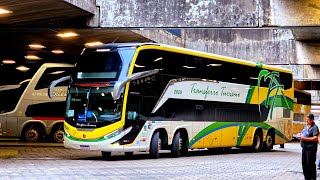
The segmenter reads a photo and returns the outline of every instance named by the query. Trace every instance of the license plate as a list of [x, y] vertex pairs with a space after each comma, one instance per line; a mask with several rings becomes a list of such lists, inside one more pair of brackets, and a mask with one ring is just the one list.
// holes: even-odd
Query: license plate
[[88, 145], [80, 145], [80, 149], [90, 149], [90, 146]]

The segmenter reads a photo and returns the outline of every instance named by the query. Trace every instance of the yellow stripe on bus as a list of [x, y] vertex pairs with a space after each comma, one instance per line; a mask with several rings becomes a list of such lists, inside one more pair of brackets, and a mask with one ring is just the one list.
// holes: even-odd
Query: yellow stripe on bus
[[66, 130], [68, 134], [74, 138], [84, 140], [91, 140], [98, 139], [118, 129], [123, 126], [123, 123], [120, 121], [110, 125], [103, 127], [94, 129], [93, 131], [87, 131], [76, 128], [70, 125], [65, 121], [64, 124], [65, 128], [65, 132]]

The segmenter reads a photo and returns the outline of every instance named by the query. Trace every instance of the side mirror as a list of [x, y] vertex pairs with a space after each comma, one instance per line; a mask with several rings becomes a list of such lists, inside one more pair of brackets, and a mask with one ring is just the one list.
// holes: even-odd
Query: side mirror
[[155, 74], [159, 72], [161, 70], [159, 69], [156, 69], [152, 70], [146, 71], [135, 73], [128, 77], [128, 76], [123, 78], [115, 83], [113, 91], [113, 95], [112, 96], [114, 100], [116, 100], [120, 98], [121, 90], [127, 82], [138, 79]]
[[51, 99], [54, 95], [53, 92], [54, 92], [54, 88], [58, 83], [68, 80], [72, 79], [71, 78], [71, 76], [66, 76], [64, 77], [63, 77], [59, 79], [52, 81], [49, 88], [48, 89], [48, 95]]

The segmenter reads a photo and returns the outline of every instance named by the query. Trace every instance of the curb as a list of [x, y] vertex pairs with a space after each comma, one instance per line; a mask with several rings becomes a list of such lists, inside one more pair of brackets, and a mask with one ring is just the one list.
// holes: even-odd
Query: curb
[[13, 157], [18, 155], [18, 150], [0, 150], [0, 158], [6, 158]]

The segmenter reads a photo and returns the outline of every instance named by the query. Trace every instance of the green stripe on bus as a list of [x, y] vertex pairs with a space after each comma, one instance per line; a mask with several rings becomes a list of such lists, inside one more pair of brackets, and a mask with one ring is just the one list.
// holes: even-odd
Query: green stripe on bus
[[247, 99], [246, 100], [246, 104], [250, 104], [253, 94], [255, 87], [256, 86], [252, 86], [248, 87], [250, 88], [248, 91]]
[[108, 139], [103, 137], [102, 138], [96, 139], [85, 139], [85, 140], [74, 138], [70, 136], [68, 136], [65, 132], [65, 136], [63, 137], [66, 137], [71, 140], [73, 141], [82, 142], [100, 142], [106, 140]]
[[239, 127], [239, 131], [238, 134], [240, 134], [237, 141], [237, 146], [241, 146], [240, 145], [242, 142], [249, 129], [251, 126], [247, 125], [246, 125], [242, 128], [244, 129], [240, 129]]
[[[248, 131], [250, 127], [261, 128], [265, 130], [267, 130], [274, 127], [267, 124], [262, 122], [260, 123], [256, 123], [228, 122], [217, 122], [210, 125], [197, 134], [189, 143], [189, 145], [190, 147], [201, 139], [215, 131], [233, 126], [240, 126], [238, 131], [242, 131], [237, 133], [240, 134], [239, 141], [238, 139], [237, 145], [240, 145], [244, 137]], [[286, 136], [276, 129], [274, 128], [275, 130], [275, 135], [276, 135], [285, 140], [288, 142], [290, 141]], [[240, 128], [244, 126], [246, 127], [244, 128]]]

